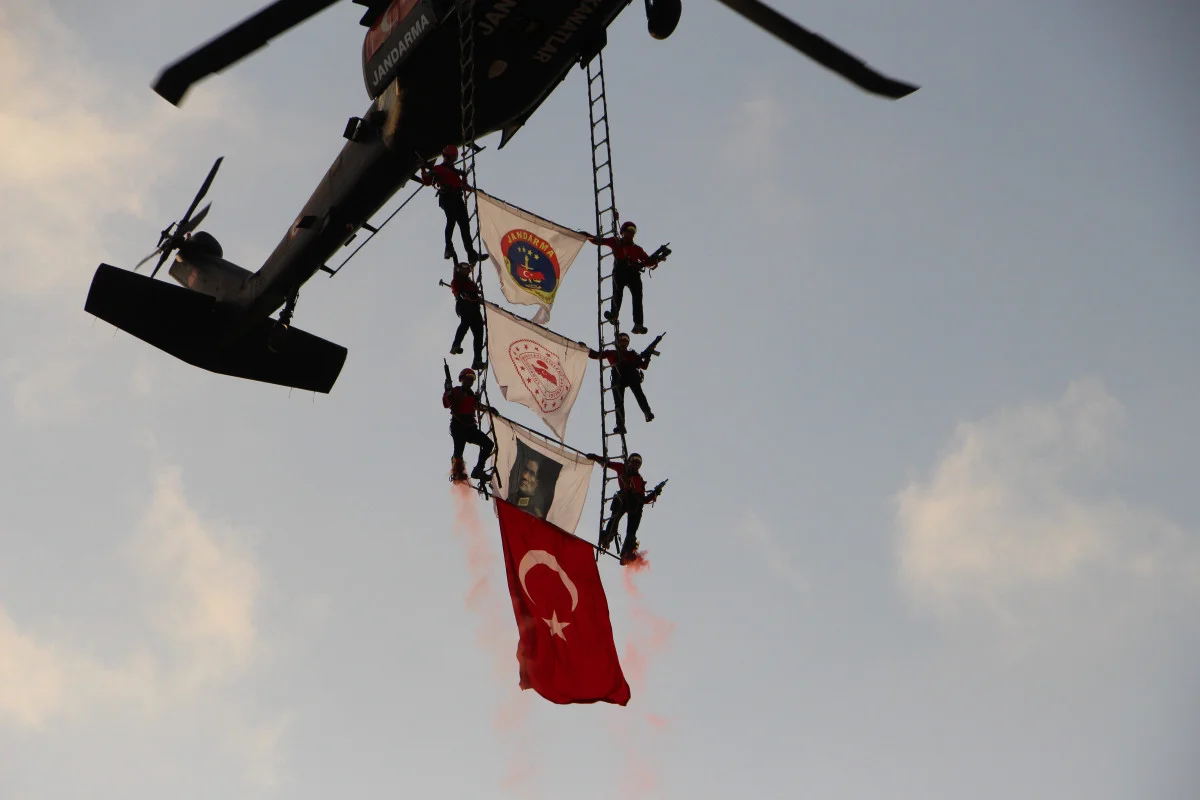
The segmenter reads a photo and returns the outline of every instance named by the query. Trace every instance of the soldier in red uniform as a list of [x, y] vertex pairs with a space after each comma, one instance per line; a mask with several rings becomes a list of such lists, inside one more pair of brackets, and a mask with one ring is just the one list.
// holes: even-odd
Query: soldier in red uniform
[[419, 180], [425, 185], [433, 185], [437, 187], [439, 205], [444, 212], [446, 217], [444, 258], [457, 260], [452, 240], [455, 226], [458, 226], [468, 259], [472, 263], [482, 261], [484, 257], [478, 254], [474, 249], [464, 191], [473, 190], [466, 182], [466, 174], [454, 166], [458, 156], [458, 148], [450, 144], [444, 149], [442, 162], [429, 169], [422, 168]]
[[471, 265], [467, 263], [457, 263], [450, 287], [456, 299], [456, 312], [460, 319], [450, 352], [455, 355], [463, 353], [462, 343], [468, 329], [472, 332], [474, 357], [473, 369], [486, 369], [486, 363], [482, 357], [483, 339], [483, 321], [481, 312], [482, 296], [478, 286], [471, 278]]
[[617, 324], [625, 288], [628, 287], [632, 299], [634, 325], [631, 331], [636, 334], [646, 334], [643, 316], [641, 272], [646, 268], [655, 269], [662, 259], [649, 256], [643, 248], [634, 242], [637, 227], [632, 221], [626, 221], [620, 225], [620, 236], [603, 238], [589, 235], [589, 241], [593, 244], [607, 246], [612, 249], [614, 256], [613, 281], [613, 291], [610, 311], [605, 311], [605, 318], [611, 322]]
[[622, 434], [626, 433], [624, 399], [626, 387], [631, 390], [647, 422], [653, 421], [654, 416], [642, 389], [642, 371], [648, 367], [652, 353], [642, 354], [629, 348], [630, 339], [629, 334], [621, 332], [617, 337], [615, 349], [600, 351], [589, 349], [589, 357], [593, 359], [606, 359], [613, 369], [612, 385], [617, 426], [613, 429], [615, 433]]
[[487, 478], [486, 462], [494, 447], [491, 439], [480, 430], [477, 419], [480, 412], [498, 413], [495, 409], [482, 403], [472, 388], [476, 373], [468, 367], [459, 373], [460, 387], [451, 387], [448, 375], [443, 396], [443, 406], [451, 411], [450, 431], [454, 445], [452, 461], [452, 481], [467, 480], [463, 455], [466, 443], [476, 444], [479, 448], [479, 457], [471, 477], [481, 481]]
[[621, 517], [627, 515], [626, 533], [620, 555], [622, 565], [632, 561], [638, 546], [637, 534], [645, 503], [654, 503], [661, 494], [665, 481], [647, 493], [645, 480], [640, 471], [642, 460], [640, 454], [632, 453], [627, 464], [588, 453], [588, 458], [618, 473], [618, 492], [614, 497], [610, 508], [611, 514], [599, 544], [604, 550], [614, 540]]

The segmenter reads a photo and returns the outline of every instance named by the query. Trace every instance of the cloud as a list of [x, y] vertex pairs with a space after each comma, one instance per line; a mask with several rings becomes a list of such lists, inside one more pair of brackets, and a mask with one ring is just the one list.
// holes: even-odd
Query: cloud
[[160, 472], [135, 551], [138, 563], [163, 596], [157, 622], [162, 635], [179, 661], [177, 677], [180, 689], [191, 691], [243, 671], [252, 662], [257, 642], [254, 608], [261, 578], [251, 557], [240, 547], [235, 533], [204, 522], [188, 503], [183, 491], [180, 469], [174, 468]]
[[0, 374], [11, 373], [13, 410], [18, 421], [27, 425], [39, 427], [58, 422], [74, 422], [84, 418], [89, 407], [88, 399], [75, 389], [74, 385], [80, 366], [77, 360], [68, 357], [39, 364], [21, 363], [15, 360], [10, 361], [6, 368], [0, 368]]
[[[155, 713], [213, 686], [242, 676], [252, 664], [261, 644], [255, 617], [255, 603], [261, 581], [257, 565], [241, 545], [235, 532], [202, 520], [185, 499], [179, 469], [166, 469], [157, 476], [156, 487], [130, 552], [146, 588], [146, 608], [155, 609], [155, 625], [126, 657], [110, 664], [66, 642], [54, 642], [24, 630], [0, 606], [0, 722], [39, 730], [61, 719], [81, 719], [104, 707], [118, 705]], [[265, 734], [253, 738], [256, 750], [264, 750]]]
[[[173, 196], [168, 212], [153, 194], [158, 183], [171, 178], [183, 162], [198, 183], [207, 165], [193, 164], [192, 149], [215, 126], [240, 130], [254, 124], [255, 116], [227, 82], [191, 99], [186, 109], [175, 109], [146, 89], [145, 83], [114, 75], [103, 63], [92, 59], [84, 42], [46, 3], [25, 0], [0, 3], [0, 162], [0, 241], [4, 242], [0, 281], [5, 286], [2, 336], [20, 337], [21, 345], [0, 366], [0, 373], [11, 385], [15, 414], [22, 424], [41, 427], [84, 420], [93, 400], [77, 388], [82, 365], [101, 342], [92, 329], [80, 333], [81, 308], [92, 272], [102, 260], [129, 265], [153, 248], [159, 227], [184, 209], [188, 196]], [[124, 230], [134, 221], [145, 238], [137, 246]]]
[[791, 229], [799, 229], [811, 219], [812, 215], [803, 197], [791, 189], [784, 174], [788, 159], [788, 144], [784, 138], [791, 125], [783, 105], [771, 88], [760, 84], [744, 97], [736, 111], [728, 117], [729, 122], [720, 145], [724, 170], [730, 179], [741, 185], [754, 187], [743, 199], [742, 206], [749, 205], [757, 216], [771, 223], [785, 222]]
[[27, 294], [72, 288], [91, 271], [104, 251], [107, 228], [117, 214], [144, 218], [153, 179], [176, 167], [180, 155], [215, 122], [246, 121], [245, 104], [227, 89], [217, 88], [194, 99], [185, 110], [173, 108], [148, 91], [142, 82], [132, 84], [106, 76], [104, 66], [91, 60], [81, 39], [44, 3], [16, 0], [0, 7], [0, 142], [0, 183], [6, 187], [0, 206], [0, 238], [5, 242], [6, 258], [0, 264], [0, 276], [9, 290]]
[[926, 480], [914, 481], [896, 495], [897, 550], [900, 585], [916, 607], [944, 621], [985, 618], [1017, 632], [1060, 621], [1103, 626], [1178, 597], [1195, 598], [1200, 585], [1200, 541], [1153, 510], [1138, 508], [1104, 490], [1104, 467], [1118, 444], [1117, 435], [1126, 411], [1098, 380], [1072, 382], [1061, 398], [1049, 403], [1032, 403], [958, 426], [951, 445], [942, 455]]
[[800, 569], [794, 565], [790, 557], [777, 541], [774, 532], [758, 515], [751, 512], [743, 520], [738, 529], [739, 535], [749, 543], [765, 561], [770, 571], [795, 589], [804, 590], [809, 586], [808, 580]]
[[288, 714], [274, 716], [264, 721], [252, 722], [236, 719], [230, 725], [229, 742], [242, 758], [251, 779], [260, 790], [267, 793], [276, 793], [285, 786], [286, 778], [283, 761], [283, 748], [286, 737], [293, 721], [293, 716]]

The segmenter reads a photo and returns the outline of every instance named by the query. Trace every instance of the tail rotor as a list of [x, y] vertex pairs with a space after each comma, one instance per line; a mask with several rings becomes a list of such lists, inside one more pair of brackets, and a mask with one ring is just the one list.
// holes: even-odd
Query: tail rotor
[[160, 232], [158, 247], [135, 266], [135, 271], [156, 256], [160, 257], [150, 276], [154, 277], [173, 251], [179, 249], [191, 232], [195, 230], [207, 215], [211, 207], [211, 203], [206, 204], [193, 218], [193, 213], [208, 191], [223, 160], [223, 156], [217, 159], [182, 219], [169, 225]]

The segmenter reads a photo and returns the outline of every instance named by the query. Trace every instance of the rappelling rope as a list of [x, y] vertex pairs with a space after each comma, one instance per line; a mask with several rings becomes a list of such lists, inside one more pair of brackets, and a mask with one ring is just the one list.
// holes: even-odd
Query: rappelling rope
[[331, 278], [335, 275], [373, 239], [424, 187], [424, 184], [420, 184], [379, 226], [370, 231], [369, 236], [352, 252], [348, 255], [336, 269], [330, 270], [326, 269]]

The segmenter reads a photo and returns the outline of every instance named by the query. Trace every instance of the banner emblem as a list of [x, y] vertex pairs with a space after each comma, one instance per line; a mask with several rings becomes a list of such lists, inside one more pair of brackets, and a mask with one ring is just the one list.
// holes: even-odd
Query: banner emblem
[[542, 238], [526, 230], [516, 229], [508, 232], [501, 238], [501, 249], [508, 272], [521, 288], [548, 304], [552, 303], [559, 279], [560, 269], [559, 260], [552, 246]]
[[549, 414], [559, 409], [571, 391], [572, 383], [564, 370], [558, 357], [538, 343], [528, 339], [520, 339], [513, 342], [508, 348], [510, 358], [520, 378], [535, 399], [543, 414]]

